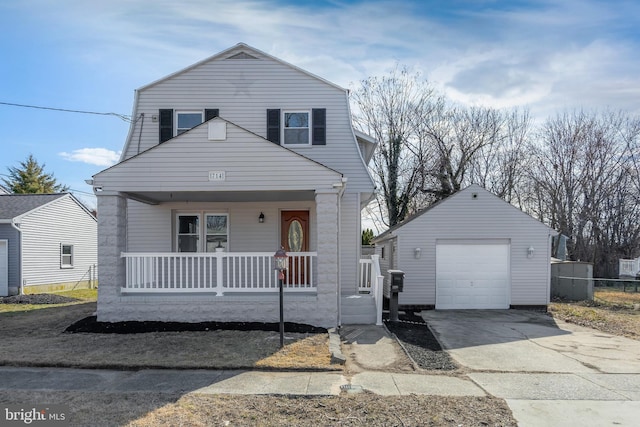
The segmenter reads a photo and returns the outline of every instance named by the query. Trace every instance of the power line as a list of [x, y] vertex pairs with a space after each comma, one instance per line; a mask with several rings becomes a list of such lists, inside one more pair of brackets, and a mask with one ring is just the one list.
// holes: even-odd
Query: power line
[[59, 108], [30, 105], [13, 103], [4, 102], [0, 101], [1, 105], [13, 106], [17, 107], [38, 109], [64, 112], [75, 113], [88, 114], [109, 116], [113, 116], [119, 118], [124, 121], [129, 123], [132, 121], [131, 116], [112, 112], [99, 112], [79, 110], [65, 109]]

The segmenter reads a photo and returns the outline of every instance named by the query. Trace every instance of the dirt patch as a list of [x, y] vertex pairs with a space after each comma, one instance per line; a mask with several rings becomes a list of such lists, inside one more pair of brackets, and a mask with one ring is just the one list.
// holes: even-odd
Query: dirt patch
[[491, 397], [474, 397], [404, 396], [384, 397], [367, 393], [328, 397], [207, 395], [189, 394], [183, 396], [155, 393], [39, 392], [13, 391], [0, 393], [0, 404], [23, 404], [27, 402], [44, 402], [69, 405], [71, 426], [91, 425], [96, 427], [117, 425], [138, 426], [172, 426], [179, 425], [202, 426], [216, 425], [243, 426], [249, 425], [264, 426], [320, 426], [333, 425], [356, 426], [516, 426], [517, 424], [504, 400]]
[[604, 288], [594, 290], [594, 300], [573, 302], [555, 299], [549, 306], [549, 313], [555, 318], [571, 323], [595, 329], [615, 335], [623, 336], [640, 341], [640, 310], [636, 309], [640, 303], [640, 293], [624, 292]]
[[[279, 349], [279, 332], [259, 330], [212, 330], [133, 333], [134, 334], [64, 333], [65, 329], [77, 321], [91, 316], [96, 310], [96, 303], [84, 303], [59, 307], [45, 308], [23, 312], [0, 313], [0, 334], [3, 338], [3, 344], [0, 348], [0, 364], [8, 366], [41, 366], [122, 369], [157, 368], [181, 369], [300, 369], [339, 370], [339, 365], [330, 365], [330, 355], [328, 347], [328, 334], [302, 333], [290, 332], [285, 328], [285, 348]], [[46, 351], [34, 351], [34, 349], [46, 349]], [[297, 353], [304, 352], [304, 358]]]
[[0, 297], [0, 304], [60, 304], [71, 303], [80, 301], [80, 300], [59, 295], [51, 294], [32, 294], [30, 295], [18, 295], [6, 297]]
[[555, 318], [571, 323], [595, 329], [600, 331], [633, 339], [640, 340], [640, 311], [625, 308], [606, 305], [598, 305], [597, 303], [589, 302], [568, 303], [554, 302], [549, 305], [549, 313]]

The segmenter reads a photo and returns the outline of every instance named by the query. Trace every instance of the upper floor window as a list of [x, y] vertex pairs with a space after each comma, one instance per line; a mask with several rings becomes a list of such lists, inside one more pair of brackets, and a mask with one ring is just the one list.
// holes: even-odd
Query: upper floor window
[[181, 134], [203, 122], [203, 117], [202, 112], [194, 111], [177, 111], [176, 114], [176, 136]]
[[314, 108], [309, 111], [272, 109], [267, 109], [266, 122], [266, 139], [278, 145], [302, 146], [307, 145], [326, 145], [327, 141], [326, 116], [326, 108]]
[[284, 116], [283, 137], [284, 145], [310, 145], [310, 127], [309, 112], [289, 111], [285, 111]]

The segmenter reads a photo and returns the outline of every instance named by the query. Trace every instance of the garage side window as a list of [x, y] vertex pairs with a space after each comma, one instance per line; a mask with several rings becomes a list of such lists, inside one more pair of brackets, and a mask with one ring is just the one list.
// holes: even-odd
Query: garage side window
[[61, 244], [60, 249], [60, 268], [73, 268], [73, 264], [74, 260], [73, 252], [74, 246], [70, 244]]

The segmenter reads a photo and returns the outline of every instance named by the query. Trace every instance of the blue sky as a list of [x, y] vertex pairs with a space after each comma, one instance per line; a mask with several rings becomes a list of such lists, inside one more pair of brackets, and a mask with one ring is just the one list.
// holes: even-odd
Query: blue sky
[[[612, 108], [640, 115], [640, 1], [604, 0], [501, 1], [497, 0], [406, 1], [224, 0], [2, 0], [0, 8], [0, 102], [130, 115], [135, 89], [243, 41], [347, 88], [354, 88], [361, 79], [386, 73], [398, 63], [420, 72], [455, 101], [465, 104], [501, 107], [526, 106], [538, 121], [569, 108]], [[116, 117], [16, 107], [0, 104], [0, 125], [4, 130], [1, 140], [0, 177], [30, 154], [87, 203], [94, 204], [94, 198], [81, 192], [92, 192], [84, 180], [116, 161], [128, 131], [128, 123]]]

